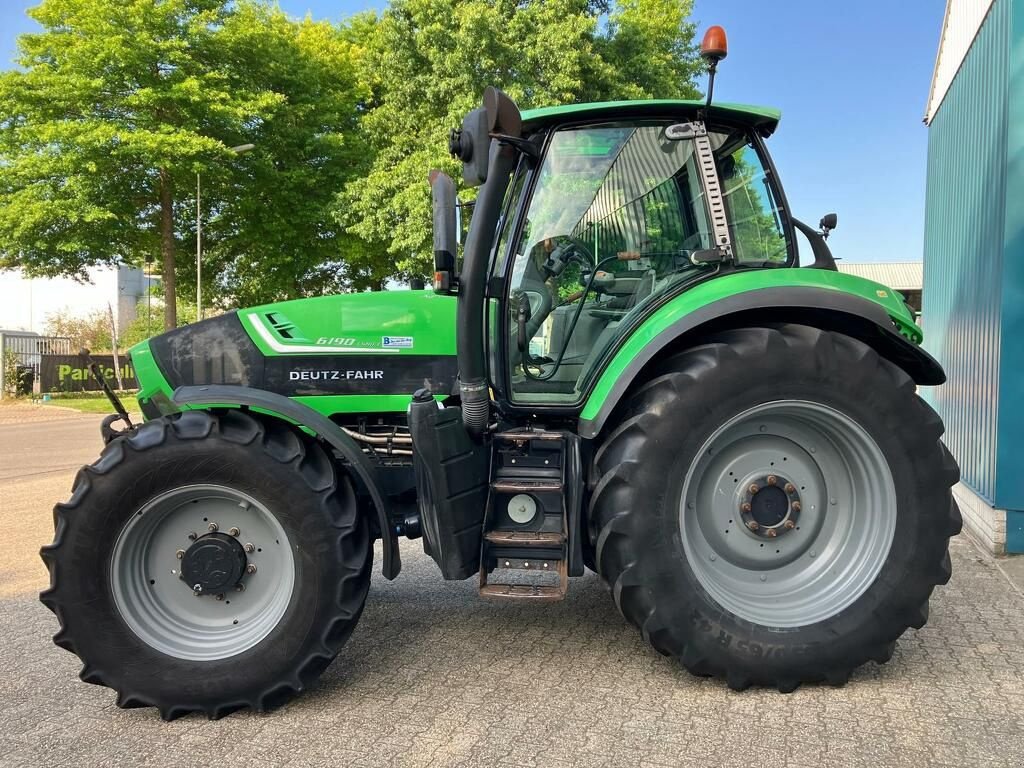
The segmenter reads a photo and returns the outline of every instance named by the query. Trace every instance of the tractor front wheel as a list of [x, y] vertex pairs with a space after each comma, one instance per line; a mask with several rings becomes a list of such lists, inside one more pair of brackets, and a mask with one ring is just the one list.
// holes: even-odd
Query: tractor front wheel
[[41, 551], [51, 575], [51, 587], [40, 597], [61, 622], [54, 642], [83, 659], [82, 680], [116, 689], [120, 707], [155, 706], [166, 720], [197, 710], [215, 718], [241, 708], [270, 709], [311, 684], [333, 659], [356, 626], [367, 594], [372, 552], [366, 522], [360, 515], [351, 483], [318, 444], [284, 424], [235, 411], [214, 414], [196, 411], [146, 423], [132, 434], [112, 440], [95, 463], [79, 472], [70, 501], [55, 508], [55, 540]]
[[618, 425], [595, 455], [598, 480], [590, 506], [596, 567], [611, 586], [619, 609], [657, 650], [677, 657], [694, 674], [722, 676], [736, 690], [756, 683], [790, 691], [802, 682], [845, 683], [852, 669], [869, 660], [887, 662], [901, 633], [925, 623], [930, 592], [950, 578], [948, 540], [962, 525], [949, 488], [959, 479], [957, 466], [940, 441], [943, 428], [939, 418], [917, 395], [911, 378], [866, 345], [847, 336], [798, 325], [730, 330], [664, 361], [620, 409]]

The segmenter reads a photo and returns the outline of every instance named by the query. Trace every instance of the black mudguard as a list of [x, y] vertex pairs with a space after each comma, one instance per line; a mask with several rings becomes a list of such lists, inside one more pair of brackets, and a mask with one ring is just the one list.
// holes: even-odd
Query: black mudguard
[[489, 447], [471, 439], [463, 423], [461, 409], [456, 407], [440, 409], [432, 398], [422, 402], [413, 402], [408, 416], [413, 442], [418, 504], [422, 523], [424, 551], [435, 560], [446, 580], [462, 580], [479, 572], [483, 525], [489, 488]]

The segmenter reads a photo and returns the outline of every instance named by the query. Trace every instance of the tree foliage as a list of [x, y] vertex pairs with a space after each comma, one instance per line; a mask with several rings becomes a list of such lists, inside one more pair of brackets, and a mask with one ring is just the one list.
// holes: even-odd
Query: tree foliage
[[[243, 0], [45, 0], [30, 12], [44, 31], [20, 37], [21, 69], [0, 75], [0, 267], [20, 266], [30, 275], [83, 275], [89, 266], [122, 262], [138, 264], [159, 256], [165, 290], [165, 325], [173, 328], [177, 277], [193, 288], [196, 172], [208, 179], [211, 285], [245, 300], [269, 299], [318, 288], [320, 264], [339, 257], [337, 228], [325, 211], [355, 152], [344, 136], [356, 125], [358, 92], [350, 45], [330, 23], [292, 22], [277, 9]], [[229, 147], [248, 142], [258, 144], [252, 157], [236, 157]]]
[[362, 125], [374, 159], [365, 175], [349, 183], [339, 198], [338, 216], [368, 244], [353, 266], [373, 275], [376, 264], [403, 273], [429, 273], [430, 235], [429, 168], [442, 168], [457, 178], [458, 166], [447, 154], [447, 134], [478, 101], [485, 87], [493, 84], [505, 90], [523, 108], [591, 101], [697, 96], [692, 80], [700, 67], [692, 45], [693, 27], [687, 20], [693, 4], [687, 0], [622, 0], [615, 3], [578, 0], [394, 0], [375, 24], [362, 19], [349, 29], [366, 48], [359, 64], [371, 95]]
[[238, 161], [211, 169], [209, 199], [217, 202], [207, 210], [204, 237], [207, 253], [204, 262], [215, 274], [220, 295], [229, 295], [234, 302], [245, 305], [334, 291], [347, 287], [346, 262], [363, 245], [332, 216], [336, 192], [359, 173], [367, 156], [363, 135], [359, 129], [360, 109], [366, 92], [355, 67], [361, 49], [337, 25], [309, 20], [295, 22], [279, 11], [254, 3], [240, 3], [220, 33], [226, 67], [244, 77], [264, 94], [273, 94], [278, 100], [273, 107], [250, 119], [236, 140], [254, 143], [257, 149]]
[[109, 313], [104, 309], [95, 309], [83, 314], [76, 313], [70, 308], [65, 307], [63, 310], [49, 314], [46, 318], [46, 331], [48, 335], [71, 338], [72, 347], [76, 350], [84, 347], [96, 352], [110, 352], [113, 346]]
[[[82, 276], [95, 264], [159, 262], [164, 290], [164, 327], [177, 326], [176, 308], [195, 295], [196, 173], [202, 175], [204, 305], [230, 307], [351, 288], [380, 287], [392, 276], [426, 273], [430, 249], [430, 211], [426, 172], [435, 166], [458, 174], [446, 151], [447, 135], [492, 83], [507, 90], [524, 108], [591, 100], [691, 96], [698, 66], [692, 45], [691, 0], [396, 0], [380, 14], [359, 14], [339, 24], [292, 19], [264, 0], [44, 0], [30, 12], [43, 31], [19, 38], [21, 69], [0, 73], [0, 269], [20, 267], [31, 276]], [[256, 149], [239, 157], [230, 148], [249, 142]]]

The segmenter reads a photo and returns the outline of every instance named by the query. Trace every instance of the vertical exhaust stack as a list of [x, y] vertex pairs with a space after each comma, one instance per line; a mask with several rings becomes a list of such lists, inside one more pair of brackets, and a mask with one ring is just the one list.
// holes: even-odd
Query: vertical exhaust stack
[[457, 286], [457, 246], [456, 189], [455, 182], [446, 174], [438, 170], [432, 170], [429, 176], [432, 195], [433, 217], [433, 245], [434, 265], [433, 288], [435, 293], [448, 294], [454, 292]]
[[490, 397], [486, 374], [484, 336], [484, 297], [489, 258], [504, 195], [519, 154], [514, 142], [521, 137], [522, 122], [520, 113], [514, 102], [500, 90], [490, 87], [484, 93], [484, 105], [467, 116], [460, 131], [453, 132], [450, 142], [451, 153], [464, 163], [464, 180], [469, 184], [482, 184], [464, 250], [463, 270], [460, 277], [457, 316], [459, 383], [464, 425], [471, 435], [478, 438], [485, 433], [489, 420]]

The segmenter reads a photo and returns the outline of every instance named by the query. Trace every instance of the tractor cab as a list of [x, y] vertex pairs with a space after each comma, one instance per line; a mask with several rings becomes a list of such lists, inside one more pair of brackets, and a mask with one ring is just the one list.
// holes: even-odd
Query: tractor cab
[[[762, 142], [764, 131], [739, 108], [709, 127], [696, 119], [702, 105], [692, 102], [643, 102], [630, 105], [599, 105], [537, 122], [531, 140], [544, 146], [542, 159], [521, 161], [513, 175], [490, 265], [490, 279], [504, 294], [488, 300], [500, 306], [489, 326], [491, 347], [495, 349], [491, 377], [511, 404], [576, 404], [607, 351], [658, 303], [723, 270], [786, 266], [796, 261], [782, 195]], [[713, 200], [724, 212], [724, 220], [716, 222], [709, 204]], [[706, 162], [714, 162], [716, 180]]]
[[[464, 181], [482, 185], [460, 272], [456, 272], [455, 185], [444, 173], [433, 175], [435, 222], [435, 291], [455, 294], [481, 332], [469, 331], [460, 365], [463, 383], [475, 372], [508, 411], [547, 409], [568, 413], [581, 404], [611, 354], [651, 312], [695, 285], [728, 273], [798, 266], [795, 226], [764, 141], [776, 128], [780, 113], [768, 108], [687, 100], [657, 100], [570, 105], [521, 113], [506, 95], [489, 88], [484, 107], [471, 113], [450, 141], [453, 154], [464, 161]], [[818, 266], [835, 269], [820, 233], [805, 227], [816, 253], [827, 253]], [[485, 161], [481, 156], [489, 138], [498, 138]]]

